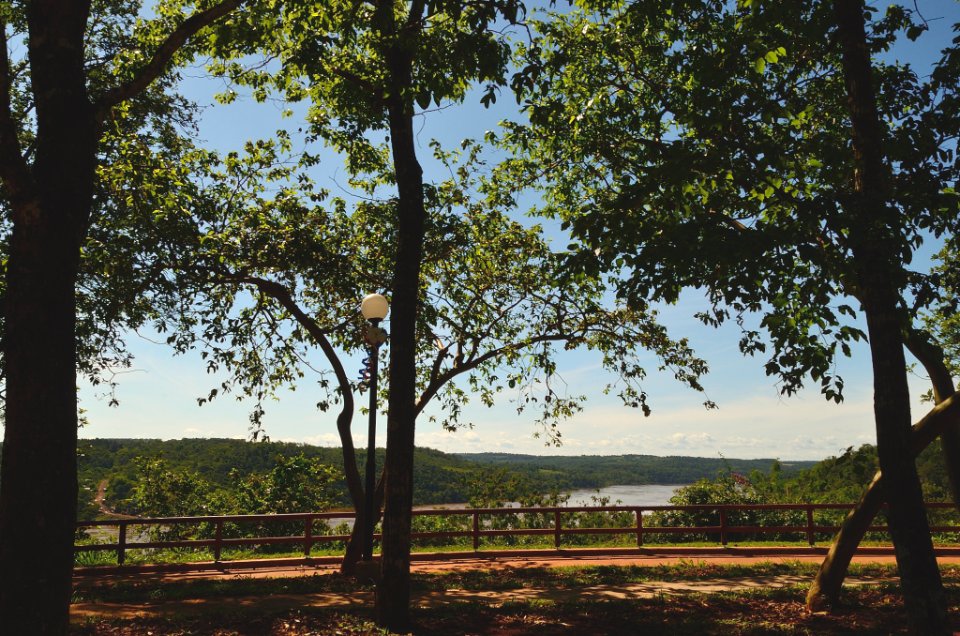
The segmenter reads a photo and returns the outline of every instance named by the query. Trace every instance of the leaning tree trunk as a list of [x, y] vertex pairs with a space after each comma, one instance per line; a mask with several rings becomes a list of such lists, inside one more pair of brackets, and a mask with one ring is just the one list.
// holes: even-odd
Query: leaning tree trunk
[[897, 216], [887, 203], [888, 172], [882, 149], [882, 129], [877, 110], [865, 31], [863, 0], [834, 0], [848, 101], [855, 169], [850, 238], [854, 267], [868, 329], [874, 378], [874, 406], [879, 462], [883, 477], [883, 491], [889, 503], [889, 526], [896, 554], [903, 596], [913, 629], [922, 634], [949, 634], [944, 590], [935, 557], [914, 458], [909, 452], [911, 431], [910, 407], [899, 305], [899, 285], [902, 281], [902, 271], [893, 263], [898, 257]]
[[[931, 380], [934, 402], [938, 405], [955, 393], [955, 384], [945, 361], [943, 349], [934, 343], [927, 332], [916, 330], [909, 330], [906, 336], [906, 347], [923, 366]], [[960, 508], [960, 420], [952, 425], [944, 427], [941, 436], [941, 450], [954, 502]]]
[[66, 634], [71, 590], [77, 490], [76, 463], [77, 418], [75, 325], [76, 321], [75, 288], [81, 242], [89, 219], [95, 166], [95, 120], [84, 82], [83, 37], [89, 4], [79, 1], [50, 7], [39, 1], [28, 4], [30, 73], [34, 91], [37, 132], [33, 169], [28, 172], [8, 129], [3, 131], [4, 188], [12, 207], [13, 227], [6, 276], [4, 358], [6, 374], [6, 404], [0, 503], [0, 624], [4, 633], [40, 635]]
[[413, 127], [412, 72], [415, 43], [414, 25], [418, 24], [424, 9], [423, 1], [413, 0], [404, 29], [408, 32], [398, 35], [393, 3], [382, 1], [377, 6], [380, 32], [393, 38], [385, 52], [389, 85], [387, 107], [394, 167], [398, 189], [397, 214], [397, 249], [394, 267], [391, 314], [390, 385], [388, 408], [384, 488], [383, 534], [381, 558], [381, 577], [376, 590], [376, 614], [378, 624], [393, 631], [405, 631], [410, 623], [410, 541], [412, 514], [414, 443], [416, 415], [416, 325], [419, 301], [420, 276], [426, 220], [422, 169], [417, 160]]
[[[808, 592], [806, 600], [808, 608], [812, 611], [826, 610], [835, 605], [850, 563], [863, 537], [884, 503], [882, 472], [878, 472], [856, 506], [845, 518], [837, 535]], [[913, 427], [911, 438], [911, 452], [914, 457], [931, 443], [944, 429], [960, 427], [960, 396], [954, 395], [941, 402]]]
[[[960, 491], [957, 480], [960, 475], [960, 454], [957, 447], [960, 422], [960, 398], [953, 398], [954, 384], [944, 362], [942, 349], [930, 342], [928, 334], [912, 329], [907, 331], [905, 342], [907, 347], [924, 366], [932, 381], [934, 398], [938, 406], [914, 426], [911, 438], [911, 451], [916, 458], [938, 435], [941, 439], [943, 455], [956, 505], [960, 505], [957, 495]], [[869, 527], [885, 501], [882, 491], [882, 474], [879, 470], [855, 508], [846, 517], [808, 592], [806, 601], [809, 609], [815, 611], [826, 609], [836, 604], [852, 558]]]

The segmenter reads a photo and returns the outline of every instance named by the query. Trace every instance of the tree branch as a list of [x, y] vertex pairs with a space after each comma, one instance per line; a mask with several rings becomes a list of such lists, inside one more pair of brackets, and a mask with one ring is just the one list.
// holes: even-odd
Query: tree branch
[[29, 168], [23, 156], [18, 133], [18, 127], [14, 121], [11, 110], [12, 76], [7, 44], [6, 23], [4, 20], [0, 25], [3, 30], [4, 47], [0, 61], [0, 177], [10, 199], [16, 215], [19, 208], [34, 196]]
[[409, 13], [406, 20], [406, 28], [412, 28], [419, 27], [422, 20], [426, 4], [425, 0], [413, 0], [411, 3]]
[[554, 333], [550, 334], [544, 334], [519, 342], [508, 344], [489, 351], [463, 364], [458, 365], [439, 375], [429, 383], [417, 401], [416, 408], [416, 415], [420, 414], [427, 404], [439, 391], [442, 386], [454, 378], [473, 369], [490, 360], [505, 353], [541, 343], [553, 341], [562, 341], [572, 339], [575, 335], [566, 333]]
[[96, 102], [95, 107], [97, 121], [101, 122], [106, 120], [112, 108], [120, 103], [137, 95], [145, 89], [165, 71], [170, 61], [189, 39], [202, 29], [239, 7], [246, 0], [225, 0], [207, 9], [190, 16], [173, 31], [160, 46], [146, 65], [130, 80], [105, 92]]
[[430, 385], [437, 381], [440, 375], [440, 370], [443, 362], [449, 355], [450, 345], [448, 345], [440, 348], [431, 368], [430, 377]]
[[356, 510], [360, 510], [360, 505], [364, 500], [362, 480], [357, 463], [351, 428], [354, 406], [352, 388], [341, 361], [326, 335], [328, 332], [320, 327], [295, 301], [289, 289], [280, 283], [254, 276], [223, 274], [224, 282], [253, 285], [262, 293], [276, 300], [311, 336], [321, 349], [331, 366], [337, 379], [343, 401], [343, 407], [337, 419], [337, 427], [342, 446], [342, 451], [344, 462], [344, 472], [352, 501]]

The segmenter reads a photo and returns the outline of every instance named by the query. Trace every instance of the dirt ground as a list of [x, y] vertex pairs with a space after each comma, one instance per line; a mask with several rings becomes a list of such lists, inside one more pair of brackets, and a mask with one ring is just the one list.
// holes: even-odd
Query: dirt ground
[[[724, 578], [690, 581], [655, 581], [612, 586], [608, 585], [570, 588], [534, 587], [503, 591], [448, 590], [423, 592], [414, 596], [413, 603], [424, 608], [466, 602], [496, 605], [512, 602], [546, 601], [555, 602], [622, 600], [749, 590], [765, 590], [808, 584], [810, 577], [794, 576]], [[139, 603], [78, 602], [72, 605], [71, 614], [75, 622], [98, 618], [129, 619], [197, 616], [227, 609], [257, 609], [267, 613], [310, 608], [346, 608], [372, 605], [372, 592], [358, 591], [346, 593], [284, 594], [213, 599], [193, 599]], [[536, 568], [606, 566], [645, 566], [668, 565], [691, 561], [691, 557], [626, 555], [618, 556], [582, 555], [563, 557], [495, 557], [467, 555], [454, 561], [419, 561], [412, 564], [413, 572], [435, 573], [471, 570], [501, 570], [505, 572]], [[146, 579], [160, 583], [217, 579], [284, 578], [334, 573], [338, 568], [333, 562], [314, 565], [231, 566], [202, 572], [122, 575], [77, 579], [77, 586], [110, 585], [119, 582], [142, 582]], [[792, 555], [749, 557], [738, 555], [706, 555], [697, 557], [696, 561], [711, 565], [747, 565], [760, 562], [821, 562], [820, 555]], [[853, 560], [862, 563], [893, 563], [895, 558], [886, 556], [861, 556]], [[884, 582], [880, 579], [848, 578], [847, 585]], [[941, 563], [960, 564], [960, 557], [953, 556], [941, 558]]]

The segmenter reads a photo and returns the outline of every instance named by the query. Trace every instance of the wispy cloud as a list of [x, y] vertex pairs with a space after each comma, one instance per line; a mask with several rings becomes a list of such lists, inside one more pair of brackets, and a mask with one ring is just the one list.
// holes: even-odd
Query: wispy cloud
[[781, 457], [787, 459], [817, 459], [872, 440], [872, 408], [869, 398], [852, 396], [841, 405], [820, 401], [818, 397], [783, 399], [755, 396], [729, 403], [715, 411], [693, 406], [657, 410], [647, 419], [637, 410], [611, 406], [590, 407], [561, 426], [563, 445], [558, 448], [543, 445], [543, 440], [534, 438], [535, 429], [525, 420], [493, 419], [477, 421], [474, 429], [452, 433], [436, 430], [418, 432], [417, 443], [453, 452], [495, 451], [499, 450], [539, 454], [618, 454], [629, 453], [662, 455], [681, 454], [701, 456], [756, 457]]

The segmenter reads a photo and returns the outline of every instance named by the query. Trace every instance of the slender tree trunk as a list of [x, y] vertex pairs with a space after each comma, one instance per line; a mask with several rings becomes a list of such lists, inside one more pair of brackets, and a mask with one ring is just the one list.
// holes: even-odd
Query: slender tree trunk
[[[955, 384], [945, 362], [943, 349], [932, 341], [930, 334], [917, 330], [909, 330], [906, 337], [906, 347], [922, 365], [931, 379], [934, 401], [938, 405], [955, 393]], [[941, 449], [954, 502], [960, 509], [960, 420], [953, 425], [946, 426], [941, 435]]]
[[67, 3], [32, 2], [26, 8], [30, 32], [28, 44], [37, 120], [35, 159], [30, 177], [35, 195], [32, 201], [12, 204], [13, 228], [7, 272], [4, 353], [6, 369], [6, 412], [0, 499], [0, 624], [4, 633], [40, 635], [67, 633], [77, 498], [76, 455], [77, 421], [75, 320], [75, 290], [80, 244], [88, 223], [94, 177], [96, 128], [84, 81], [83, 41], [88, 5], [80, 1]]
[[882, 128], [877, 111], [865, 34], [863, 0], [834, 0], [839, 35], [843, 50], [843, 68], [847, 89], [855, 167], [850, 240], [855, 270], [869, 334], [874, 377], [874, 407], [880, 468], [883, 474], [883, 490], [889, 502], [889, 525], [895, 548], [903, 595], [913, 628], [920, 634], [949, 634], [944, 590], [935, 558], [913, 454], [909, 452], [911, 427], [909, 396], [899, 300], [900, 271], [892, 262], [899, 258], [896, 215], [889, 206], [886, 195], [889, 176], [882, 149]]
[[[878, 472], [854, 509], [846, 517], [807, 594], [807, 606], [812, 611], [828, 610], [837, 603], [842, 585], [851, 561], [864, 535], [886, 500], [882, 491], [883, 481], [881, 477], [882, 472]], [[941, 402], [913, 427], [911, 438], [911, 452], [914, 457], [931, 443], [944, 429], [960, 427], [960, 396], [954, 395]]]
[[[345, 552], [340, 568], [341, 574], [353, 576], [357, 571], [357, 564], [361, 560], [363, 536], [360, 531], [364, 526], [360, 526], [363, 505], [358, 508], [356, 502], [353, 507], [357, 515], [354, 526], [347, 544]], [[382, 471], [375, 490], [374, 513], [374, 527], [380, 519], [382, 511], [384, 491], [384, 475]]]
[[[944, 362], [942, 349], [931, 342], [927, 333], [912, 329], [907, 331], [905, 342], [907, 347], [922, 364], [931, 378], [936, 408], [915, 425], [911, 437], [911, 451], [916, 458], [939, 434], [955, 503], [960, 505], [957, 495], [960, 491], [957, 482], [960, 459], [956, 445], [960, 428], [960, 403], [953, 397], [954, 384]], [[864, 535], [886, 500], [882, 491], [882, 472], [878, 472], [856, 506], [845, 519], [808, 592], [807, 605], [810, 610], [817, 611], [829, 608], [836, 604], [851, 561]]]
[[414, 47], [413, 30], [424, 9], [424, 3], [414, 0], [404, 29], [408, 31], [405, 35], [397, 35], [392, 3], [382, 1], [378, 6], [381, 32], [395, 36], [385, 55], [389, 80], [387, 106], [394, 166], [398, 189], [397, 216], [397, 252], [394, 268], [391, 311], [390, 384], [388, 407], [384, 492], [383, 534], [381, 558], [381, 578], [376, 591], [376, 614], [378, 624], [393, 631], [406, 631], [410, 623], [410, 539], [412, 515], [413, 475], [417, 388], [416, 383], [416, 325], [419, 302], [420, 276], [426, 220], [422, 169], [416, 157], [411, 88]]

